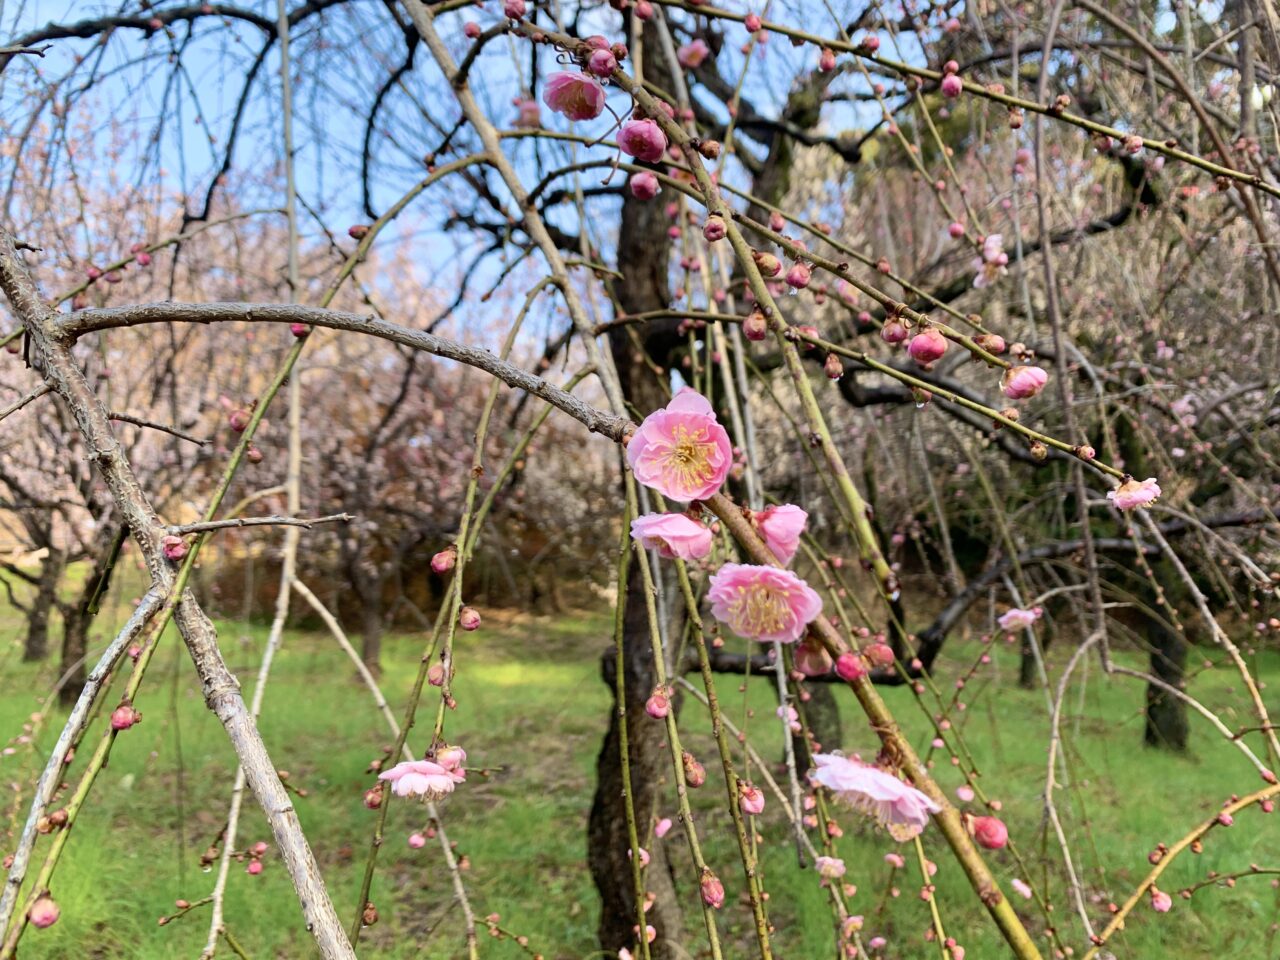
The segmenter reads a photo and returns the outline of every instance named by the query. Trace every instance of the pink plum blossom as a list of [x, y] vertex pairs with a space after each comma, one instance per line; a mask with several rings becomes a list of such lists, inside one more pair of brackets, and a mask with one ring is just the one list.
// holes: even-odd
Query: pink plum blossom
[[763, 812], [765, 804], [764, 794], [758, 787], [746, 782], [739, 782], [739, 804], [743, 815], [757, 815]]
[[803, 580], [792, 572], [772, 567], [742, 564], [726, 563], [710, 579], [708, 594], [713, 615], [742, 637], [767, 642], [793, 643], [803, 635], [807, 625], [822, 612], [822, 598]]
[[980, 254], [973, 262], [973, 267], [977, 272], [973, 285], [978, 289], [984, 288], [1007, 272], [1008, 255], [1003, 250], [1003, 234], [996, 233], [988, 235], [984, 238]]
[[1149, 478], [1143, 481], [1138, 481], [1129, 477], [1115, 490], [1108, 492], [1107, 498], [1113, 501], [1116, 507], [1121, 510], [1129, 510], [1155, 502], [1162, 492], [1156, 478]]
[[712, 532], [708, 527], [693, 520], [684, 514], [648, 514], [637, 518], [631, 522], [631, 536], [646, 549], [656, 549], [663, 559], [699, 560], [709, 555], [712, 544]]
[[543, 101], [554, 111], [574, 121], [594, 120], [603, 111], [606, 97], [604, 89], [598, 81], [586, 74], [562, 71], [553, 74], [548, 78], [543, 95]]
[[1027, 610], [1014, 607], [999, 617], [997, 622], [1002, 630], [1009, 632], [1031, 627], [1040, 617], [1043, 612], [1038, 608]]
[[826, 856], [818, 856], [815, 860], [815, 867], [822, 878], [827, 881], [838, 879], [844, 876], [846, 872], [846, 865], [842, 859]]
[[1047, 382], [1048, 376], [1047, 372], [1040, 367], [1020, 365], [1008, 368], [1002, 378], [1001, 385], [1002, 391], [1007, 398], [1015, 400], [1028, 399], [1039, 394]]
[[801, 535], [804, 531], [808, 515], [802, 508], [791, 504], [770, 507], [756, 514], [755, 519], [759, 530], [767, 546], [781, 564], [786, 565], [790, 563], [798, 549]]
[[702, 64], [711, 53], [710, 49], [704, 40], [698, 38], [687, 44], [680, 47], [677, 52], [677, 59], [681, 65], [688, 69], [695, 69]]
[[686, 501], [706, 499], [717, 492], [732, 466], [732, 446], [727, 433], [717, 421], [709, 401], [687, 386], [679, 392], [666, 407], [649, 415], [631, 437], [627, 446], [627, 459], [638, 480], [672, 500]]
[[650, 119], [630, 120], [622, 125], [617, 138], [618, 146], [624, 153], [646, 162], [655, 162], [662, 159], [667, 147], [667, 138], [654, 120]]
[[914, 336], [908, 346], [908, 351], [912, 358], [921, 366], [925, 366], [937, 360], [946, 352], [948, 345], [946, 338], [935, 328], [930, 327]]
[[874, 817], [896, 840], [905, 841], [917, 836], [928, 823], [929, 815], [942, 810], [939, 805], [923, 793], [892, 774], [873, 766], [832, 754], [813, 754], [815, 769], [809, 774], [814, 782], [831, 790], [838, 799], [858, 811]]
[[417, 796], [429, 800], [440, 799], [452, 792], [457, 784], [465, 780], [465, 773], [458, 770], [450, 770], [438, 763], [428, 760], [403, 761], [389, 770], [379, 774], [379, 780], [391, 781], [393, 794], [403, 797]]
[[660, 183], [655, 175], [648, 171], [641, 171], [632, 175], [628, 182], [631, 193], [638, 200], [650, 200], [657, 196], [661, 191]]

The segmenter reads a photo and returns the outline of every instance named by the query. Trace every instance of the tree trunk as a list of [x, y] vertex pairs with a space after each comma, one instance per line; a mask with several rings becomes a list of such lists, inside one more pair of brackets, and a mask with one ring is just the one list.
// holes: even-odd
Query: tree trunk
[[[1184, 753], [1188, 747], [1189, 724], [1185, 702], [1155, 684], [1147, 684], [1144, 741], [1147, 745]], [[1188, 657], [1188, 644], [1182, 635], [1160, 616], [1148, 618], [1149, 627], [1147, 638], [1150, 645], [1149, 673], [1176, 689], [1184, 690], [1186, 685], [1185, 674]], [[1162, 584], [1170, 585], [1179, 583], [1171, 570], [1166, 574], [1167, 560], [1153, 566], [1153, 571]], [[1155, 591], [1148, 586], [1143, 592], [1143, 600], [1158, 614], [1163, 613], [1162, 607], [1157, 605]], [[1165, 601], [1172, 601], [1173, 595], [1166, 585]]]
[[28, 628], [24, 645], [23, 662], [32, 662], [44, 660], [48, 654], [49, 622], [57, 601], [57, 591], [65, 570], [66, 558], [64, 552], [50, 547], [42, 564], [36, 594], [27, 613]]
[[62, 673], [65, 678], [59, 694], [60, 703], [70, 706], [77, 700], [84, 687], [86, 678], [86, 656], [88, 648], [88, 630], [92, 619], [82, 603], [71, 603], [60, 606], [63, 622], [63, 635], [61, 655]]
[[362, 610], [362, 643], [361, 654], [362, 660], [371, 673], [376, 677], [381, 675], [380, 657], [384, 625], [380, 597], [365, 595]]
[[[842, 728], [839, 708], [834, 689], [837, 685], [828, 683], [803, 684], [802, 689], [810, 696], [802, 705], [805, 720], [819, 751], [830, 752], [842, 748]], [[811, 757], [812, 749], [802, 734], [793, 736], [793, 747], [797, 768], [797, 773], [802, 779], [812, 765]]]

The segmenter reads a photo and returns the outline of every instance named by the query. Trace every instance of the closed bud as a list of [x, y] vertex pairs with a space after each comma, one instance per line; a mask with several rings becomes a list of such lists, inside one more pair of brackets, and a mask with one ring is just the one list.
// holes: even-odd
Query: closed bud
[[264, 456], [261, 450], [255, 446], [250, 446], [246, 451], [246, 457], [250, 463], [255, 464], [261, 463], [264, 458]]
[[1029, 451], [1034, 460], [1041, 461], [1046, 459], [1048, 454], [1048, 450], [1045, 444], [1037, 440], [1030, 445]]
[[232, 430], [238, 433], [244, 431], [248, 426], [250, 419], [250, 415], [248, 411], [243, 409], [238, 409], [229, 413], [228, 422]]
[[361, 916], [362, 922], [365, 926], [371, 926], [377, 923], [379, 918], [378, 911], [373, 903], [370, 900], [365, 906]]
[[1008, 831], [1006, 826], [999, 818], [987, 816], [971, 818], [970, 831], [977, 843], [987, 849], [1001, 849], [1008, 843]]
[[704, 766], [693, 757], [687, 750], [681, 754], [686, 784], [690, 787], [695, 788], [701, 787], [706, 782], [706, 772]]
[[756, 310], [749, 314], [743, 322], [742, 328], [745, 336], [748, 340], [757, 342], [765, 340], [768, 334], [768, 323], [762, 312]]
[[835, 670], [838, 676], [847, 682], [852, 682], [867, 675], [868, 671], [863, 659], [856, 653], [846, 651], [837, 657], [835, 663]]
[[301, 339], [307, 337], [311, 331], [311, 327], [306, 324], [298, 322], [290, 323], [290, 331], [295, 338]]
[[708, 139], [700, 142], [698, 146], [698, 151], [705, 159], [712, 160], [718, 159], [722, 151], [722, 146], [719, 141], [712, 139]]
[[700, 891], [703, 902], [714, 909], [718, 909], [724, 904], [725, 892], [722, 882], [708, 869], [704, 869], [700, 883]]
[[785, 278], [788, 285], [796, 289], [803, 289], [809, 285], [811, 278], [811, 270], [805, 263], [797, 261], [788, 271]]
[[372, 810], [378, 810], [381, 806], [383, 796], [383, 792], [381, 782], [379, 784], [365, 792], [363, 798], [363, 802], [366, 808]]
[[444, 681], [444, 668], [442, 664], [436, 663], [429, 668], [427, 678], [429, 683], [433, 686], [439, 687], [443, 685]]
[[431, 562], [431, 567], [434, 572], [438, 574], [443, 574], [451, 570], [455, 566], [458, 554], [456, 545], [451, 544], [433, 556]]
[[120, 705], [112, 712], [110, 720], [112, 729], [116, 731], [122, 731], [128, 729], [141, 721], [142, 715], [129, 704], [125, 703]]
[[889, 667], [895, 662], [895, 656], [891, 647], [887, 643], [877, 642], [869, 645], [865, 648], [864, 653], [869, 662], [876, 667]]
[[473, 631], [479, 628], [481, 624], [481, 616], [475, 609], [469, 606], [464, 606], [459, 613], [459, 626], [464, 630], [469, 631]]
[[753, 253], [753, 259], [762, 275], [769, 278], [775, 277], [781, 270], [782, 264], [778, 257], [770, 253], [763, 253], [758, 251]]
[[347, 232], [350, 237], [357, 240], [362, 240], [369, 232], [369, 225], [357, 224], [349, 227]]
[[826, 358], [824, 364], [824, 372], [827, 377], [832, 380], [838, 380], [843, 375], [844, 371], [843, 365], [839, 356], [833, 353], [829, 353]]
[[183, 559], [188, 553], [188, 544], [182, 537], [171, 535], [164, 537], [161, 542], [162, 552], [167, 559], [171, 561], [178, 561]]
[[668, 717], [670, 710], [670, 702], [665, 692], [660, 688], [656, 688], [646, 702], [645, 706], [646, 714], [655, 719], [662, 719]]
[[710, 215], [704, 223], [703, 232], [704, 236], [708, 242], [716, 242], [723, 239], [727, 233], [725, 221], [718, 215]]
[[56, 923], [60, 916], [60, 908], [50, 895], [46, 894], [36, 899], [28, 911], [28, 919], [32, 926], [41, 929], [47, 928]]

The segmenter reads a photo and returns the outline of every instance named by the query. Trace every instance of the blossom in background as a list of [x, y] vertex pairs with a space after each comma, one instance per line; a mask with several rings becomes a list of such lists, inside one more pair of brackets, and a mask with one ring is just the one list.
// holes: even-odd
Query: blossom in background
[[571, 120], [578, 121], [590, 120], [599, 116], [605, 105], [606, 95], [603, 87], [597, 80], [583, 73], [563, 71], [552, 74], [547, 80], [542, 98], [549, 108]]
[[631, 521], [631, 536], [646, 549], [656, 549], [664, 559], [678, 559], [689, 561], [705, 558], [710, 553], [712, 542], [712, 533], [709, 528], [683, 514], [648, 514]]
[[808, 515], [802, 508], [791, 504], [768, 507], [755, 515], [757, 526], [767, 546], [781, 564], [786, 565], [790, 563], [798, 549], [801, 535], [804, 531]]
[[708, 498], [717, 492], [732, 466], [732, 446], [727, 433], [717, 421], [709, 401], [687, 386], [679, 392], [666, 407], [650, 414], [631, 437], [627, 446], [628, 462], [639, 481], [673, 500], [688, 501]]
[[536, 100], [529, 98], [519, 98], [514, 101], [517, 111], [517, 116], [513, 126], [526, 129], [537, 129], [541, 128], [540, 108]]
[[1008, 256], [1003, 249], [1003, 234], [993, 233], [984, 238], [980, 254], [973, 262], [972, 267], [978, 272], [972, 284], [976, 288], [984, 288], [1007, 273]]
[[1030, 899], [1033, 893], [1029, 885], [1021, 879], [1015, 878], [1010, 883], [1011, 888], [1025, 899]]
[[917, 836], [927, 824], [930, 814], [940, 811], [941, 807], [926, 795], [888, 772], [838, 755], [813, 754], [815, 768], [809, 775], [814, 782], [831, 790], [839, 800], [856, 810], [873, 817], [897, 840], [904, 841]]
[[687, 69], [695, 69], [702, 64], [711, 52], [709, 47], [703, 39], [699, 38], [677, 49], [677, 61]]
[[846, 865], [842, 859], [826, 856], [818, 856], [815, 860], [815, 866], [820, 876], [826, 881], [838, 879], [844, 876], [846, 872]]
[[997, 622], [1002, 630], [1009, 632], [1027, 628], [1033, 625], [1042, 615], [1041, 608], [1026, 610], [1014, 607], [999, 617]]
[[740, 636], [758, 641], [791, 643], [803, 636], [806, 626], [822, 612], [822, 598], [803, 580], [790, 571], [765, 566], [725, 563], [710, 579], [708, 594], [713, 615]]
[[1162, 492], [1156, 478], [1149, 478], [1140, 482], [1128, 476], [1117, 489], [1108, 492], [1107, 498], [1113, 501], [1115, 506], [1121, 510], [1129, 510], [1155, 502]]
[[389, 781], [392, 785], [392, 792], [398, 797], [419, 797], [425, 800], [441, 799], [451, 793], [457, 784], [465, 780], [465, 773], [458, 768], [450, 769], [439, 763], [428, 760], [404, 761], [379, 775], [380, 780]]
[[1048, 376], [1047, 372], [1039, 367], [1021, 365], [1008, 368], [1002, 378], [1001, 385], [1002, 391], [1007, 398], [1017, 400], [1030, 398], [1039, 394], [1047, 382]]

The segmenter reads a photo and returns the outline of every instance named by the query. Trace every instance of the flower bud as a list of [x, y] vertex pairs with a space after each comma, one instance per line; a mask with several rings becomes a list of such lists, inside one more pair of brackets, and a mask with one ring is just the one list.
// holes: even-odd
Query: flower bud
[[765, 340], [768, 334], [768, 323], [762, 312], [755, 310], [746, 317], [742, 324], [743, 333], [748, 340], [757, 342]]
[[366, 808], [372, 810], [376, 810], [381, 807], [383, 792], [381, 782], [379, 784], [365, 792], [363, 796], [363, 803]]
[[251, 875], [259, 875], [263, 870], [263, 865], [261, 861], [257, 859], [252, 859], [246, 867], [246, 872]]
[[442, 575], [452, 569], [453, 569], [456, 563], [458, 553], [456, 545], [451, 544], [444, 549], [436, 553], [432, 558], [431, 563], [431, 567], [434, 572]]
[[760, 789], [742, 780], [739, 784], [739, 805], [743, 815], [757, 815], [763, 812], [765, 804], [764, 794]]
[[708, 242], [716, 242], [723, 239], [727, 233], [726, 224], [722, 217], [713, 214], [706, 219], [703, 228], [703, 234]]
[[171, 561], [178, 561], [183, 559], [188, 553], [188, 543], [181, 537], [173, 535], [162, 537], [161, 545], [162, 551], [165, 557]]
[[1002, 848], [1008, 843], [1008, 831], [1006, 825], [996, 817], [985, 816], [973, 818], [970, 823], [970, 831], [977, 843], [984, 848], [993, 850]]
[[803, 289], [809, 285], [811, 278], [811, 271], [807, 264], [797, 261], [788, 271], [785, 278], [787, 284], [796, 289]]
[[774, 277], [781, 271], [782, 265], [780, 260], [774, 254], [757, 251], [753, 253], [753, 259], [762, 275], [768, 278]]
[[125, 703], [120, 705], [112, 712], [110, 720], [112, 729], [116, 731], [122, 731], [128, 729], [141, 721], [142, 715], [129, 704]]
[[32, 926], [41, 929], [45, 929], [56, 923], [60, 915], [60, 908], [50, 895], [46, 894], [36, 899], [28, 911], [28, 919]]
[[433, 686], [439, 687], [443, 686], [444, 680], [444, 668], [442, 664], [436, 663], [429, 668], [427, 676], [428, 682]]
[[701, 787], [706, 781], [706, 772], [704, 766], [693, 757], [687, 750], [681, 754], [686, 784], [692, 788]]
[[868, 671], [864, 662], [858, 654], [846, 651], [837, 657], [835, 663], [835, 670], [838, 676], [847, 682], [852, 682], [867, 675]]
[[778, 211], [771, 212], [768, 225], [770, 229], [776, 233], [784, 230], [786, 225], [785, 217]]
[[843, 364], [839, 356], [833, 353], [829, 353], [826, 358], [824, 364], [824, 372], [827, 377], [832, 380], [837, 380], [841, 378], [844, 372]]
[[653, 199], [661, 192], [659, 181], [653, 173], [648, 171], [640, 171], [630, 177], [628, 183], [632, 196], [639, 200], [646, 201]]
[[664, 691], [660, 688], [656, 688], [646, 702], [645, 706], [646, 714], [655, 719], [662, 719], [668, 717], [670, 710], [670, 702]]
[[894, 652], [888, 644], [881, 642], [871, 644], [865, 648], [864, 654], [872, 666], [885, 668], [891, 666], [895, 660]]
[[347, 232], [350, 237], [357, 240], [362, 240], [369, 232], [370, 226], [362, 224], [357, 224], [349, 227]]
[[823, 48], [820, 54], [818, 69], [824, 73], [833, 71], [836, 66], [836, 57], [834, 51], [828, 48]]
[[477, 610], [469, 606], [463, 606], [459, 614], [459, 626], [464, 630], [469, 631], [473, 631], [479, 628], [481, 624], [481, 617]]
[[413, 849], [419, 849], [425, 846], [426, 842], [426, 838], [420, 833], [415, 832], [409, 836], [407, 842], [409, 847]]
[[296, 338], [301, 339], [307, 337], [311, 331], [311, 327], [306, 324], [298, 322], [290, 323], [290, 333]]
[[482, 31], [480, 25], [474, 21], [469, 21], [464, 24], [464, 35], [470, 39], [475, 39], [479, 37]]
[[906, 340], [909, 335], [909, 331], [903, 322], [898, 318], [895, 317], [886, 321], [881, 330], [881, 339], [890, 344], [897, 344]]
[[[362, 913], [361, 919], [364, 926], [371, 926], [377, 923], [379, 918], [378, 912], [374, 904], [371, 901], [366, 903]], [[517, 2], [522, 9], [524, 5], [524, 0], [507, 0], [506, 7], [510, 7]]]
[[1037, 461], [1043, 461], [1047, 458], [1048, 450], [1045, 444], [1038, 440], [1032, 442], [1029, 448], [1029, 452], [1033, 459]]
[[917, 364], [925, 367], [937, 360], [946, 352], [948, 345], [947, 341], [937, 329], [930, 327], [914, 336], [908, 346], [908, 351]]
[[228, 423], [231, 429], [238, 433], [243, 432], [248, 426], [250, 419], [250, 415], [248, 411], [243, 409], [238, 409], [231, 412], [228, 417]]
[[724, 904], [725, 892], [722, 882], [708, 869], [704, 869], [700, 883], [700, 891], [703, 902], [714, 909], [718, 909]]
[[758, 14], [752, 13], [746, 16], [744, 20], [744, 26], [748, 32], [753, 33], [758, 32], [762, 27], [762, 21]]
[[615, 57], [610, 49], [595, 49], [587, 59], [586, 68], [587, 72], [598, 77], [611, 77], [617, 69], [618, 65]]

